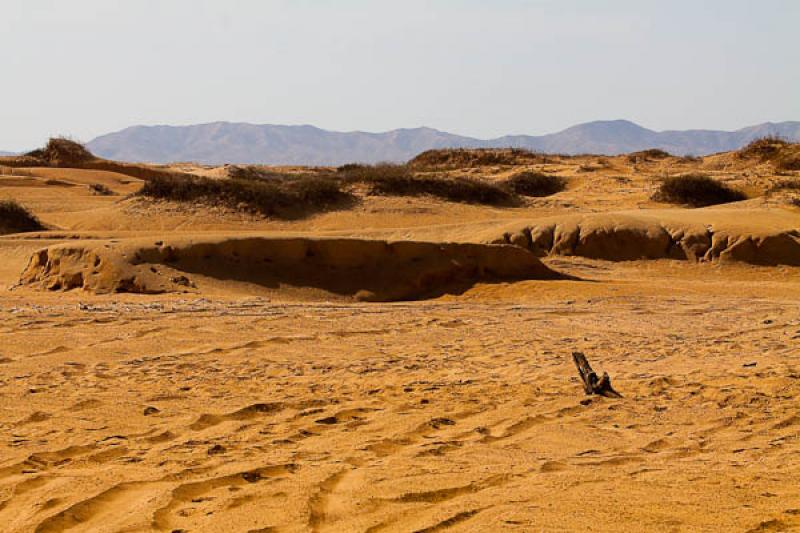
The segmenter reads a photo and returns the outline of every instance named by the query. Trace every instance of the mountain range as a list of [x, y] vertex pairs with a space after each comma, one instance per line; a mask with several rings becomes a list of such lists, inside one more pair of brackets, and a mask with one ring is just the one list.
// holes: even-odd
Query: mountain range
[[294, 126], [220, 122], [183, 126], [135, 126], [97, 137], [86, 145], [97, 156], [118, 160], [159, 163], [190, 161], [207, 164], [240, 163], [258, 163], [280, 165], [338, 165], [350, 162], [372, 163], [382, 161], [403, 162], [428, 149], [440, 148], [519, 147], [541, 152], [570, 154], [587, 153], [611, 155], [657, 147], [676, 155], [700, 155], [737, 149], [757, 138], [772, 134], [792, 141], [800, 141], [800, 122], [765, 123], [732, 131], [701, 130], [667, 131], [654, 131], [625, 120], [590, 122], [574, 126], [559, 132], [540, 136], [512, 135], [491, 139], [481, 139], [453, 134], [425, 127], [410, 129], [398, 129], [380, 133], [328, 131], [310, 125]]

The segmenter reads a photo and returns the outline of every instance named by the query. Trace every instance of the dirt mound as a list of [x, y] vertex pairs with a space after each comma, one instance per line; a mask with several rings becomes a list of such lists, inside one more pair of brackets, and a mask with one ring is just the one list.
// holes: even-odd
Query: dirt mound
[[747, 145], [736, 152], [737, 156], [744, 159], [755, 158], [765, 160], [773, 157], [780, 153], [785, 147], [789, 145], [788, 141], [778, 137], [770, 136], [759, 138], [754, 140]]
[[214, 239], [177, 239], [169, 243], [138, 240], [124, 243], [110, 241], [71, 243], [52, 246], [35, 252], [21, 276], [18, 284], [53, 290], [85, 289], [98, 293], [124, 292], [141, 293], [156, 293], [193, 290], [203, 284], [195, 278], [246, 282], [276, 289], [286, 286], [315, 288], [336, 295], [368, 301], [385, 301], [417, 299], [462, 290], [478, 281], [534, 279], [558, 279], [560, 275], [546, 267], [530, 252], [512, 246], [325, 238], [300, 238], [231, 237]]
[[770, 162], [777, 170], [787, 171], [800, 170], [800, 143], [791, 143], [778, 137], [764, 137], [753, 141], [745, 147], [735, 153], [738, 158], [743, 159], [756, 159], [762, 162]]
[[[716, 210], [654, 210], [650, 213], [626, 212], [580, 215], [556, 218], [549, 218], [510, 227], [499, 236], [490, 232], [485, 235], [484, 242], [513, 244], [529, 250], [538, 256], [553, 255], [570, 255], [615, 261], [650, 259], [686, 259], [696, 261], [731, 260], [760, 265], [787, 265], [800, 266], [800, 217], [795, 213], [780, 209], [764, 209], [747, 212]], [[743, 220], [750, 222], [749, 226], [741, 226]]]
[[516, 148], [495, 149], [488, 148], [484, 149], [434, 149], [423, 152], [409, 161], [408, 165], [417, 170], [436, 169], [469, 168], [484, 166], [505, 165], [520, 165], [542, 163], [548, 162], [552, 158], [526, 149]]
[[163, 166], [134, 163], [119, 162], [96, 157], [81, 144], [65, 138], [51, 138], [46, 146], [21, 156], [0, 157], [0, 164], [7, 167], [16, 168], [23, 168], [42, 167], [93, 170], [114, 172], [136, 178], [146, 180], [152, 177], [163, 177], [184, 176], [188, 174], [176, 171]]
[[46, 146], [28, 153], [26, 156], [41, 160], [45, 164], [42, 166], [69, 167], [76, 167], [96, 159], [83, 145], [77, 142], [66, 138], [59, 137], [57, 138], [50, 138]]

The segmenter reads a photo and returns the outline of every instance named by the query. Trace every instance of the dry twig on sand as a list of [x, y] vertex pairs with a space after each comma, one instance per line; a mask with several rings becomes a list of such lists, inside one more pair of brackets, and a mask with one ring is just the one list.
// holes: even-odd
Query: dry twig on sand
[[591, 395], [595, 394], [606, 397], [618, 398], [622, 398], [622, 395], [615, 391], [611, 385], [610, 378], [606, 372], [603, 373], [602, 377], [598, 377], [591, 367], [585, 355], [581, 352], [572, 352], [572, 357], [584, 385], [584, 390], [587, 395]]

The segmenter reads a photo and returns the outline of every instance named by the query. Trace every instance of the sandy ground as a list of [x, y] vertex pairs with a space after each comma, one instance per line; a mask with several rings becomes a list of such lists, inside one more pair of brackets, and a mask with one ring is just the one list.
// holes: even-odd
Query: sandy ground
[[[35, 238], [0, 237], [0, 531], [409, 531], [800, 531], [800, 267], [658, 260], [615, 262], [573, 257], [547, 257], [547, 266], [580, 279], [477, 284], [464, 292], [421, 302], [357, 303], [303, 290], [262, 292], [221, 280], [191, 294], [97, 295], [85, 291], [52, 292], [12, 287], [34, 250], [69, 237], [118, 239], [202, 231], [337, 233], [417, 238], [467, 235], [457, 224], [489, 225], [576, 212], [649, 208], [647, 175], [623, 182], [592, 173], [577, 177], [568, 191], [521, 208], [502, 210], [416, 199], [371, 199], [356, 209], [291, 223], [266, 221], [202, 209], [190, 213], [162, 205], [146, 208], [121, 196], [93, 197], [85, 185], [100, 181], [126, 195], [137, 183], [118, 175], [49, 169], [47, 178], [71, 181], [71, 187], [0, 177], [0, 196], [17, 198], [59, 229]], [[569, 354], [583, 351], [598, 371], [608, 371], [624, 399], [586, 398]], [[739, 207], [749, 210], [764, 200], [750, 200]]]

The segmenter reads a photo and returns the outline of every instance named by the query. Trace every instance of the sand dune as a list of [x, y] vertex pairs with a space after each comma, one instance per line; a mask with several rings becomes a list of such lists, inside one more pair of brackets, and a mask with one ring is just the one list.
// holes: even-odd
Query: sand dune
[[[0, 169], [0, 198], [17, 200], [45, 223], [47, 230], [0, 236], [0, 531], [170, 532], [787, 531], [800, 530], [800, 420], [797, 409], [800, 392], [800, 281], [797, 191], [774, 191], [775, 184], [800, 178], [762, 158], [729, 153], [695, 159], [643, 153], [616, 157], [536, 156], [505, 163], [500, 150], [488, 162], [461, 152], [446, 168], [423, 171], [433, 177], [467, 176], [495, 183], [524, 170], [563, 177], [568, 188], [549, 197], [522, 198], [511, 207], [449, 202], [433, 196], [381, 196], [353, 187], [354, 204], [285, 221], [228, 207], [133, 198], [151, 167], [114, 162], [113, 172], [79, 161], [64, 165], [59, 153]], [[661, 176], [703, 172], [750, 195], [746, 201], [697, 210], [652, 200]], [[586, 397], [571, 359], [572, 350], [583, 351], [597, 371], [607, 371], [623, 398]], [[227, 169], [183, 164], [155, 169], [226, 179]], [[112, 195], [94, 194], [92, 184], [107, 186]]]

